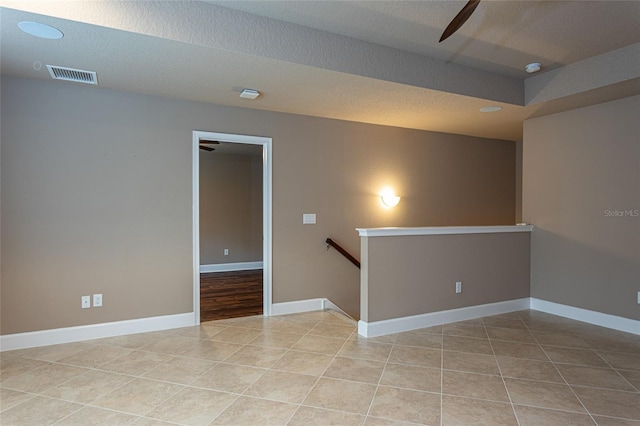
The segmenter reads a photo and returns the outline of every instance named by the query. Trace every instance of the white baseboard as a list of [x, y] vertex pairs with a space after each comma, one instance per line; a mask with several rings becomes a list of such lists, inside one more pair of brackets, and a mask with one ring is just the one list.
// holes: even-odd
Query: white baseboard
[[358, 333], [365, 337], [373, 337], [449, 323], [522, 310], [531, 309], [604, 327], [634, 334], [640, 335], [640, 321], [570, 306], [533, 298], [524, 298], [510, 301], [500, 302], [412, 316], [367, 323], [363, 321], [358, 321]]
[[[531, 309], [629, 333], [640, 335], [640, 321], [630, 319], [532, 298], [524, 298], [515, 300], [468, 307], [368, 323], [362, 321], [358, 321], [358, 333], [365, 337], [373, 337], [438, 325], [527, 309]], [[191, 326], [195, 326], [195, 316], [193, 312], [170, 315], [80, 326], [5, 335], [0, 336], [0, 351], [20, 349], [66, 343]], [[323, 310], [327, 308], [343, 312], [339, 307], [326, 298], [317, 298], [290, 302], [276, 303], [272, 304], [272, 315], [280, 315]]]
[[324, 310], [325, 306], [325, 301], [328, 299], [318, 298], [316, 299], [311, 299], [287, 302], [275, 303], [272, 304], [271, 311], [272, 316], [282, 315], [305, 312]]
[[339, 312], [343, 315], [352, 320], [355, 321], [355, 319], [353, 318], [347, 313], [338, 306], [332, 302], [328, 299], [324, 299], [324, 309], [330, 309]]
[[58, 344], [89, 340], [124, 335], [155, 331], [191, 326], [195, 325], [195, 317], [194, 312], [153, 317], [71, 327], [12, 334], [0, 336], [0, 351], [20, 349]]
[[316, 299], [310, 299], [297, 301], [277, 303], [272, 305], [272, 314], [273, 316], [289, 314], [324, 310], [329, 309], [339, 312], [351, 320], [355, 321], [351, 316], [327, 298], [318, 298]]
[[358, 323], [358, 334], [364, 337], [374, 337], [389, 334], [407, 331], [449, 323], [468, 320], [485, 316], [496, 315], [521, 310], [525, 310], [530, 308], [530, 302], [529, 298], [523, 298], [514, 300], [454, 309], [385, 320], [368, 323], [361, 320]]
[[200, 265], [200, 273], [220, 272], [237, 271], [248, 270], [263, 269], [263, 261], [256, 261], [254, 262], [242, 262], [234, 263], [214, 264]]
[[539, 311], [580, 321], [600, 326], [630, 333], [640, 335], [640, 321], [575, 307], [556, 303], [534, 298], [530, 298], [530, 308]]

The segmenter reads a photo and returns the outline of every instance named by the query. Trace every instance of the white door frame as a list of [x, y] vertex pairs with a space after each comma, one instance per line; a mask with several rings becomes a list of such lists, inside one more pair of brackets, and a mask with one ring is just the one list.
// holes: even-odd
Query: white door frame
[[199, 141], [203, 139], [234, 143], [262, 145], [263, 153], [263, 312], [265, 316], [271, 316], [272, 300], [272, 138], [201, 131], [195, 130], [192, 136], [192, 181], [193, 247], [193, 295], [194, 325], [200, 325], [200, 278], [199, 203]]

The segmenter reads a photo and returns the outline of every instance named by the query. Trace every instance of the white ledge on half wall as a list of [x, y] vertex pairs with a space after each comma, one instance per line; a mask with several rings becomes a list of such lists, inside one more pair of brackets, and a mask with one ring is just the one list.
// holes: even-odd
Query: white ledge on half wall
[[432, 227], [396, 227], [374, 228], [356, 228], [360, 237], [404, 236], [433, 235], [468, 234], [501, 233], [524, 232], [531, 232], [533, 229], [533, 225], [524, 225], [487, 226], [454, 226]]

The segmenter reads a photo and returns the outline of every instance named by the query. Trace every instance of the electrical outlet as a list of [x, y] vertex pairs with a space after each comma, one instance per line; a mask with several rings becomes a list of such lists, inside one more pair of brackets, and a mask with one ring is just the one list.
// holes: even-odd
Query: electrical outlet
[[81, 299], [81, 305], [82, 309], [90, 308], [91, 306], [91, 297], [89, 296], [82, 296]]
[[462, 292], [462, 283], [461, 281], [457, 281], [455, 285], [455, 290], [456, 294], [458, 294]]
[[638, 291], [637, 296], [637, 303], [640, 304], [640, 291]]
[[229, 254], [229, 250], [230, 249], [226, 248], [224, 250], [224, 256], [228, 256]]
[[103, 302], [103, 299], [102, 294], [94, 294], [93, 297], [93, 306], [96, 307], [101, 307]]

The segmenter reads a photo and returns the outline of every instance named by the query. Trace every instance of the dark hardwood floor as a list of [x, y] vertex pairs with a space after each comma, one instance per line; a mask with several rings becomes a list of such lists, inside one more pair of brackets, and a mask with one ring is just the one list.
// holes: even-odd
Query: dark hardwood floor
[[238, 317], [263, 314], [263, 269], [256, 270], [210, 273], [201, 273], [200, 278], [200, 318], [201, 322]]

